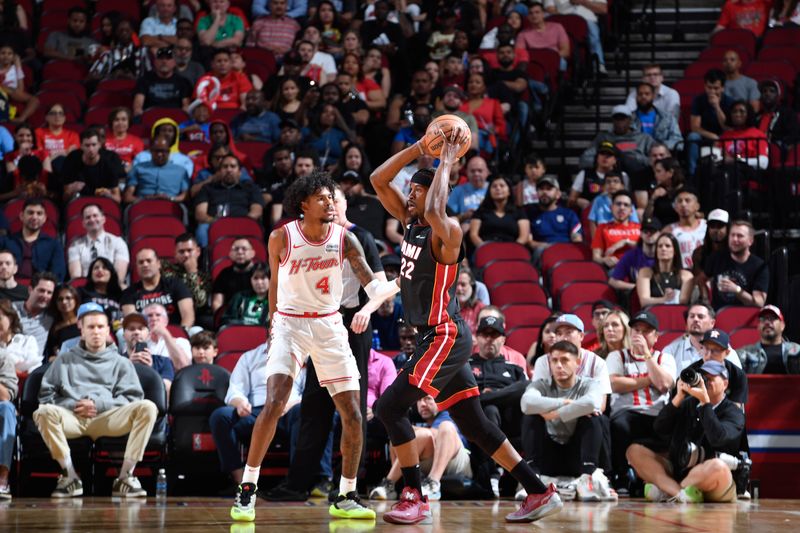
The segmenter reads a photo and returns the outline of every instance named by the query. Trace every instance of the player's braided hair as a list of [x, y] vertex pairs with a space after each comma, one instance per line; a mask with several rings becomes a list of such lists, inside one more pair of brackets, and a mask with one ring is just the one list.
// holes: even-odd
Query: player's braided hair
[[289, 216], [294, 217], [300, 217], [303, 215], [301, 203], [322, 189], [327, 188], [332, 194], [338, 186], [331, 178], [329, 172], [315, 171], [310, 175], [296, 179], [287, 189], [284, 198], [284, 208]]

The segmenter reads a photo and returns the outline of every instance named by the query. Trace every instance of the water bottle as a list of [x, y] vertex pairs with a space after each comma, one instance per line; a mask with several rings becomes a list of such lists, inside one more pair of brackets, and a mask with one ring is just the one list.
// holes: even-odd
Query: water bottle
[[166, 473], [164, 468], [160, 468], [158, 472], [156, 483], [156, 499], [166, 499], [167, 495], [167, 478]]
[[372, 335], [372, 349], [377, 350], [381, 350], [381, 345], [379, 333], [377, 329], [374, 329]]

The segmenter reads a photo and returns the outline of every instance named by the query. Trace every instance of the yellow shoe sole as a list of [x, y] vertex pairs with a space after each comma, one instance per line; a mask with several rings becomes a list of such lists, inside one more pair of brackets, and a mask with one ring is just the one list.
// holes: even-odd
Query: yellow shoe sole
[[332, 503], [329, 508], [329, 515], [336, 518], [350, 519], [375, 520], [376, 514], [374, 510], [368, 508], [357, 510], [343, 510], [338, 508]]
[[245, 511], [240, 510], [233, 506], [230, 511], [230, 516], [234, 521], [247, 522], [253, 522], [255, 519], [255, 510]]

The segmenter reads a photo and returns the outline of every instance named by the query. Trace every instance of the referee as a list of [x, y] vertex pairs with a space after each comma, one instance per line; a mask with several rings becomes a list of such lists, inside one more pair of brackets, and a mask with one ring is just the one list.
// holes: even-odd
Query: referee
[[[305, 501], [309, 497], [309, 492], [319, 481], [319, 465], [331, 431], [335, 406], [326, 388], [320, 386], [313, 364], [308, 360], [306, 384], [301, 403], [301, 423], [297, 442], [286, 480], [265, 494], [266, 499], [273, 501]], [[349, 328], [354, 316], [368, 300], [357, 278], [353, 274], [349, 264], [345, 262], [343, 279], [344, 283], [341, 312], [345, 326], [348, 330], [350, 347], [356, 360], [360, 375], [360, 398], [364, 438], [363, 460], [366, 443], [366, 411], [369, 355], [371, 347], [372, 329], [370, 324], [363, 333], [356, 334]], [[362, 246], [368, 264], [379, 280], [387, 281], [374, 238], [368, 231], [348, 221], [346, 217], [347, 201], [341, 189], [337, 188], [334, 194], [335, 210], [335, 222], [354, 234]], [[334, 489], [332, 484], [327, 488]]]

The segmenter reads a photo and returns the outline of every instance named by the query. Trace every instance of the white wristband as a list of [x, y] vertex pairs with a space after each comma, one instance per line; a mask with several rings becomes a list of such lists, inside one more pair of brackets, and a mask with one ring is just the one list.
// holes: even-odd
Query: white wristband
[[370, 299], [373, 300], [373, 299], [383, 301], [399, 292], [400, 288], [395, 281], [381, 281], [376, 278], [364, 287], [365, 291]]

